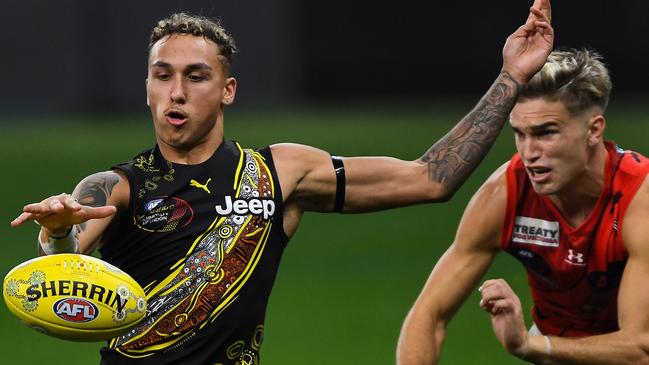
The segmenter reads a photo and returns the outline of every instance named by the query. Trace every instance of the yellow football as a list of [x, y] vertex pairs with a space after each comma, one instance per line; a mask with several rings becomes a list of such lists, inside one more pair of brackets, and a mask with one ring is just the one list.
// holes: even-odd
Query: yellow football
[[3, 283], [3, 294], [5, 302], [10, 311], [28, 326], [46, 334], [63, 339], [79, 341], [97, 341], [110, 339], [126, 332], [144, 318], [146, 311], [146, 300], [144, 291], [138, 283], [125, 272], [95, 257], [76, 254], [58, 254], [39, 257], [25, 262], [12, 269], [6, 276]]

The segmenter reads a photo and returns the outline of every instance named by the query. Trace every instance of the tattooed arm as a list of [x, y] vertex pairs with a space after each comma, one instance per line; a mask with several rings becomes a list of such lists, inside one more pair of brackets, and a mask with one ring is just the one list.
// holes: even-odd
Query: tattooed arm
[[[343, 159], [346, 179], [343, 212], [365, 212], [425, 202], [448, 200], [467, 178], [484, 157], [494, 142], [517, 99], [520, 88], [544, 65], [552, 48], [554, 36], [550, 21], [551, 14], [549, 0], [535, 0], [525, 23], [509, 36], [503, 49], [503, 65], [500, 75], [475, 108], [445, 136], [431, 147], [421, 158], [414, 161], [404, 161], [387, 157], [356, 157]], [[278, 144], [271, 147], [283, 195], [286, 200], [284, 222], [286, 232], [290, 234], [294, 231], [304, 211], [331, 211], [334, 206], [337, 183], [331, 159], [326, 152], [310, 147], [292, 144]]]
[[64, 237], [71, 234], [75, 234], [78, 241], [77, 253], [90, 254], [99, 244], [103, 232], [110, 223], [117, 212], [127, 207], [129, 200], [129, 184], [127, 179], [118, 172], [109, 171], [94, 174], [87, 177], [78, 184], [72, 195], [64, 194], [49, 197], [40, 202], [26, 205], [23, 209], [23, 213], [10, 223], [15, 227], [31, 220], [36, 221], [41, 227], [39, 238], [41, 242], [48, 242], [49, 237]]
[[421, 157], [421, 161], [427, 163], [430, 179], [443, 185], [446, 196], [452, 195], [468, 177], [484, 157], [494, 142], [505, 121], [515, 104], [521, 87], [544, 65], [553, 46], [554, 34], [551, 24], [551, 6], [549, 0], [535, 0], [525, 23], [509, 36], [503, 49], [503, 68], [497, 80], [478, 104], [460, 123]]
[[496, 81], [474, 109], [467, 115], [446, 135], [436, 143], [419, 159], [427, 165], [428, 176], [431, 181], [439, 183], [441, 187], [440, 197], [444, 199], [450, 197], [462, 184], [483, 159], [495, 141], [507, 117], [515, 105], [520, 88], [520, 84], [506, 71], [502, 71]]

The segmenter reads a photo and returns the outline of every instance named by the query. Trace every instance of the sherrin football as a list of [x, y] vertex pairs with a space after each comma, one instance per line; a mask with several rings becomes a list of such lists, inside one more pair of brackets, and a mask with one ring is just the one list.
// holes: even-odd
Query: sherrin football
[[28, 326], [46, 334], [63, 339], [79, 341], [97, 341], [110, 339], [126, 332], [144, 318], [146, 311], [146, 301], [144, 291], [136, 281], [123, 271], [95, 257], [76, 254], [58, 254], [39, 257], [25, 262], [12, 269], [6, 276], [3, 283], [3, 294], [5, 302], [10, 311]]

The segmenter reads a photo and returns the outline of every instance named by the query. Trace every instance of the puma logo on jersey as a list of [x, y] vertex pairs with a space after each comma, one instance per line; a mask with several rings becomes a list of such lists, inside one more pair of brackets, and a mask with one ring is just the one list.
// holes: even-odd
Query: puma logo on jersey
[[210, 184], [211, 178], [208, 178], [208, 179], [205, 184], [202, 184], [197, 181], [193, 179], [190, 180], [190, 186], [199, 188], [205, 191], [209, 194], [211, 194], [211, 192], [208, 187], [209, 182]]
[[263, 219], [267, 219], [275, 213], [275, 204], [273, 200], [267, 199], [260, 199], [254, 198], [249, 200], [241, 199], [236, 199], [233, 201], [231, 196], [225, 196], [225, 200], [223, 205], [218, 205], [215, 207], [218, 214], [223, 216], [232, 213], [239, 215], [245, 215], [249, 214], [258, 215], [263, 215]]
[[559, 247], [559, 222], [555, 221], [548, 221], [536, 218], [517, 216], [515, 219], [512, 235], [512, 242], [531, 244], [552, 247]]

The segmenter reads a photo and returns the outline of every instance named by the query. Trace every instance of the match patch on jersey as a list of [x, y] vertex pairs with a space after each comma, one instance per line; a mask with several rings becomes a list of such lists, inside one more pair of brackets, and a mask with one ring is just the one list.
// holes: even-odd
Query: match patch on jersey
[[187, 225], [193, 220], [194, 213], [192, 208], [185, 200], [175, 197], [164, 196], [151, 199], [145, 203], [143, 207], [136, 209], [136, 213], [134, 219], [136, 226], [148, 232], [168, 232]]
[[512, 234], [512, 241], [518, 243], [531, 244], [552, 247], [559, 247], [559, 222], [555, 221], [548, 221], [536, 218], [516, 216]]

